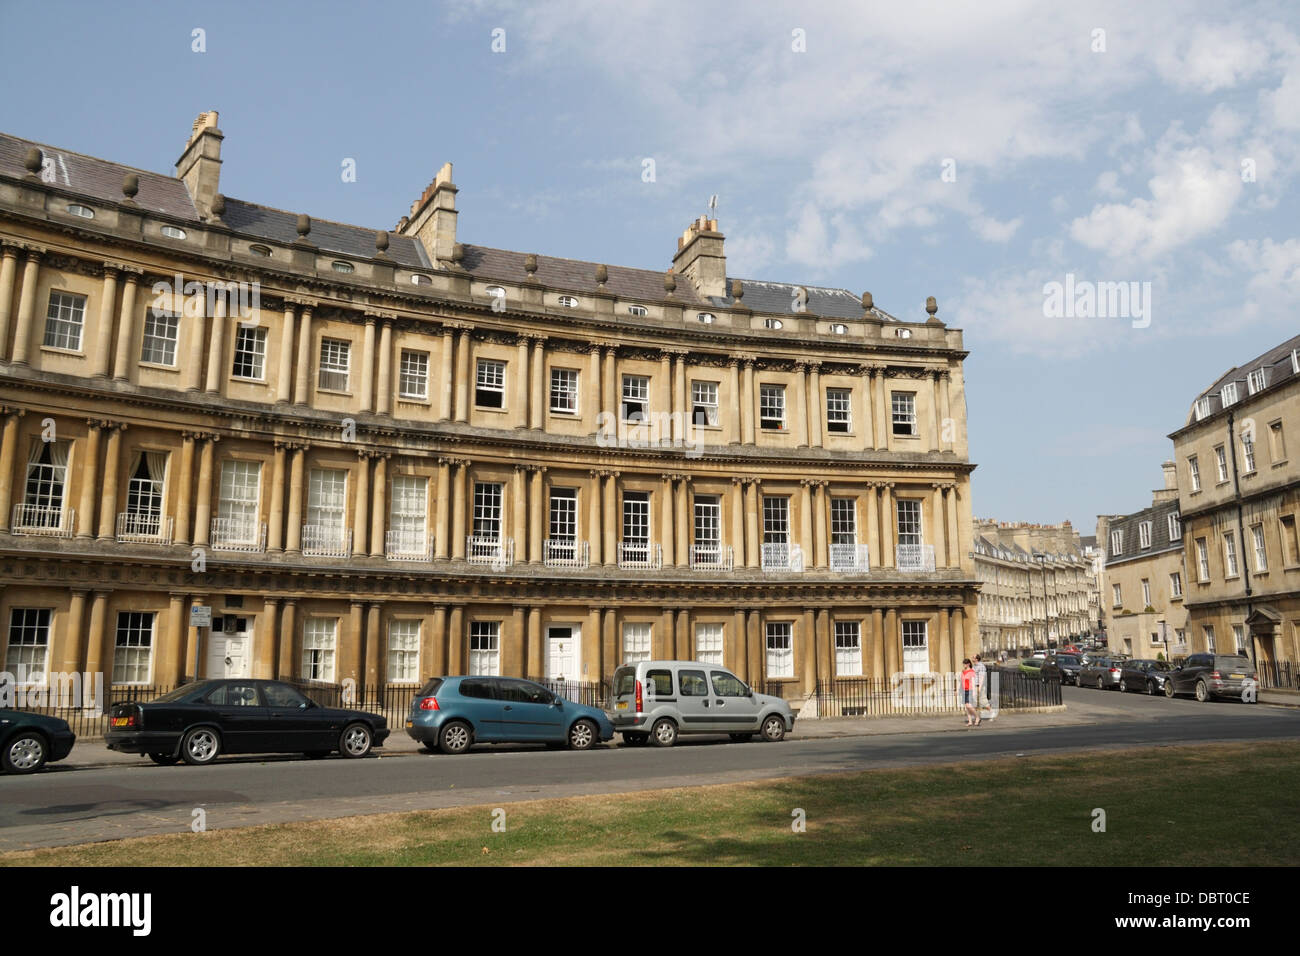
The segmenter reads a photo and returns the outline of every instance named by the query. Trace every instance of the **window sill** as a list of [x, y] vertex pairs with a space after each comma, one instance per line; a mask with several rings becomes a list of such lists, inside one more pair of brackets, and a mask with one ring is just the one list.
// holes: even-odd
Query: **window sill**
[[1234, 574], [1230, 575], [1226, 575], [1224, 579], [1225, 582], [1234, 581], [1240, 579], [1241, 575], [1239, 574]]
[[267, 381], [264, 377], [260, 378], [251, 378], [231, 375], [230, 381], [238, 383], [260, 385], [266, 385]]
[[81, 357], [84, 358], [85, 354], [84, 350], [78, 349], [67, 349], [53, 346], [41, 345], [39, 351], [56, 354]]
[[431, 406], [431, 400], [426, 396], [424, 397], [408, 395], [398, 395], [397, 402], [404, 404], [413, 404]]
[[347, 397], [352, 397], [352, 392], [349, 390], [340, 390], [323, 387], [318, 385], [315, 391], [320, 394], [333, 395]]
[[550, 408], [548, 411], [549, 415], [559, 417], [563, 419], [576, 419], [580, 418], [580, 412], [575, 409], [571, 410], [565, 409]]
[[146, 368], [159, 371], [167, 372], [175, 374], [179, 374], [180, 370], [178, 366], [142, 361], [137, 364], [142, 368]]
[[509, 414], [510, 410], [503, 407], [484, 406], [476, 404], [473, 409], [477, 412], [481, 412], [504, 415]]
[[911, 434], [905, 434], [893, 433], [891, 437], [896, 439], [919, 440], [921, 436], [915, 433]]

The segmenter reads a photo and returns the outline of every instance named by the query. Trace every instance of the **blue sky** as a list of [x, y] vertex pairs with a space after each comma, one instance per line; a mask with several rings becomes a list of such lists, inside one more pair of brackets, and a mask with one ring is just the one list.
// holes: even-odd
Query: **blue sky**
[[[170, 173], [200, 110], [221, 111], [224, 194], [371, 228], [392, 228], [445, 160], [455, 163], [460, 237], [467, 242], [665, 270], [680, 232], [716, 192], [730, 275], [870, 290], [879, 305], [901, 318], [922, 319], [925, 296], [936, 295], [942, 319], [964, 328], [974, 512], [1003, 520], [1070, 521], [1090, 534], [1097, 514], [1144, 508], [1196, 392], [1300, 328], [1300, 210], [1295, 191], [1300, 148], [1300, 13], [1288, 3], [824, 3], [593, 2], [531, 3], [21, 4], [0, 0], [0, 53], [7, 95], [0, 99], [0, 130], [144, 168]], [[1045, 317], [1044, 284], [1076, 281], [1150, 283], [1150, 325], [1124, 317]], [[342, 182], [341, 162], [356, 160], [357, 182]], [[655, 160], [655, 182], [642, 181], [644, 159]], [[504, 30], [505, 52], [492, 52], [493, 30]], [[195, 28], [203, 29], [206, 52], [193, 51]]]

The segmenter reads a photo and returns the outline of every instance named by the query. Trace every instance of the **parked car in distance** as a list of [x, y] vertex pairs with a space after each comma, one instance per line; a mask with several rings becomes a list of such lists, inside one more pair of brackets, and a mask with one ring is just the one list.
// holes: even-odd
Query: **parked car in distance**
[[1203, 653], [1191, 655], [1184, 664], [1175, 667], [1170, 671], [1164, 687], [1165, 697], [1172, 698], [1179, 694], [1191, 693], [1200, 701], [1207, 701], [1215, 697], [1233, 697], [1244, 700], [1248, 686], [1258, 687], [1258, 674], [1252, 662], [1243, 655], [1227, 655]]
[[1044, 662], [1040, 669], [1040, 673], [1044, 680], [1058, 682], [1063, 685], [1068, 684], [1078, 684], [1078, 675], [1082, 666], [1081, 655], [1069, 653], [1058, 653]]
[[553, 747], [565, 746], [574, 750], [586, 750], [614, 736], [614, 727], [602, 709], [574, 703], [529, 680], [488, 676], [447, 676], [428, 679], [414, 698], [405, 725], [408, 736], [446, 754], [462, 754], [477, 743], [543, 743]]
[[321, 706], [284, 682], [261, 679], [212, 679], [193, 682], [148, 702], [129, 701], [112, 705], [105, 739], [109, 750], [148, 755], [156, 764], [171, 765], [182, 759], [192, 765], [211, 764], [220, 754], [286, 753], [299, 752], [316, 758], [336, 751], [346, 758], [362, 758], [385, 740], [390, 732], [384, 716], [361, 711]]
[[784, 699], [757, 693], [724, 668], [693, 661], [644, 661], [617, 668], [613, 680], [613, 724], [629, 745], [642, 745], [652, 741], [656, 746], [672, 746], [682, 734], [729, 734], [733, 741], [750, 740], [757, 734], [770, 743], [780, 740], [793, 729], [794, 713]]
[[26, 774], [38, 772], [46, 763], [62, 760], [70, 754], [76, 739], [67, 721], [55, 717], [8, 709], [0, 709], [0, 767], [5, 773]]
[[1098, 689], [1112, 689], [1118, 687], [1121, 673], [1120, 661], [1112, 657], [1104, 656], [1090, 656], [1083, 660], [1078, 676], [1078, 686], [1096, 687]]
[[1129, 659], [1122, 662], [1119, 687], [1121, 692], [1134, 691], [1145, 692], [1149, 695], [1163, 694], [1166, 679], [1173, 666], [1167, 662], [1148, 659]]

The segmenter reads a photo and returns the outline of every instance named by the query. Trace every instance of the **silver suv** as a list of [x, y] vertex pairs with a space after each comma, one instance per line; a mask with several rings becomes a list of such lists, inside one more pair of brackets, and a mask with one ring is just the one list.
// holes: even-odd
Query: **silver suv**
[[729, 734], [733, 741], [749, 740], [760, 733], [765, 741], [779, 741], [793, 729], [794, 715], [786, 700], [753, 692], [743, 681], [721, 667], [690, 661], [645, 661], [617, 668], [614, 675], [612, 721], [628, 745], [642, 745], [648, 742], [665, 747], [673, 745], [680, 734]]

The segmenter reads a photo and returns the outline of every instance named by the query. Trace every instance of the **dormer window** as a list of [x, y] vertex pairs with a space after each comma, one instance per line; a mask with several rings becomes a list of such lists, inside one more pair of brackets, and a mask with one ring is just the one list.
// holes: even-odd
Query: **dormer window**
[[906, 339], [912, 337], [912, 330], [905, 328], [897, 328], [895, 331], [895, 337]]
[[1262, 390], [1267, 385], [1267, 377], [1265, 368], [1260, 368], [1249, 373], [1247, 377], [1247, 382], [1249, 394], [1253, 395]]
[[187, 235], [185, 231], [176, 227], [168, 225], [164, 225], [160, 229], [161, 234], [165, 237], [173, 239], [182, 240], [186, 239]]
[[342, 261], [336, 261], [331, 264], [333, 271], [345, 274], [350, 274], [355, 271], [354, 266], [350, 263]]
[[830, 331], [832, 334], [841, 335], [847, 334], [848, 329], [847, 325], [838, 323], [830, 325]]
[[1220, 394], [1221, 402], [1224, 407], [1228, 407], [1236, 402], [1238, 398], [1236, 384], [1235, 382], [1224, 385]]
[[489, 297], [498, 298], [503, 298], [507, 295], [505, 290], [502, 286], [496, 285], [486, 287], [485, 292]]
[[257, 244], [253, 245], [250, 245], [248, 251], [252, 254], [261, 257], [266, 257], [268, 258], [272, 256], [272, 250], [264, 245]]
[[768, 318], [764, 320], [764, 328], [772, 330], [780, 330], [783, 326], [781, 319], [772, 318]]
[[643, 317], [648, 315], [648, 311], [647, 307], [636, 305], [627, 306], [627, 310], [629, 314], [634, 316]]
[[578, 300], [576, 297], [569, 295], [561, 295], [558, 299], [559, 305], [569, 308], [576, 308], [578, 305]]
[[697, 316], [698, 321], [704, 324], [713, 324], [716, 318], [713, 313], [703, 312], [699, 312]]
[[67, 212], [75, 216], [88, 219], [93, 219], [95, 214], [91, 208], [78, 204], [72, 204], [67, 207]]
[[1209, 397], [1205, 397], [1198, 400], [1195, 407], [1195, 415], [1197, 421], [1204, 420], [1210, 413], [1210, 401]]
[[412, 274], [411, 279], [412, 284], [419, 285], [431, 285], [432, 281], [429, 276], [421, 274]]

